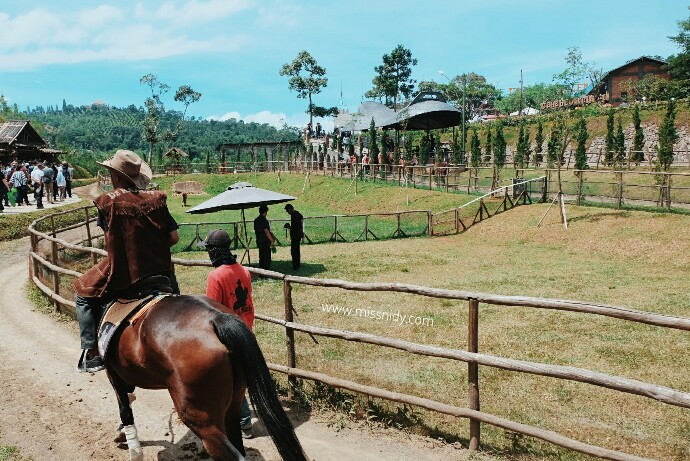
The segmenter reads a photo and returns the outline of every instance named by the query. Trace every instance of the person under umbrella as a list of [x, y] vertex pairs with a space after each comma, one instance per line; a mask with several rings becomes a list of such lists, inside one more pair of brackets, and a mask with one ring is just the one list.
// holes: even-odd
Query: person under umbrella
[[269, 209], [266, 204], [261, 204], [259, 207], [259, 216], [254, 221], [254, 229], [256, 238], [256, 242], [259, 252], [259, 267], [263, 269], [269, 270], [271, 265], [271, 252], [275, 250], [275, 238], [270, 229], [270, 224], [266, 217]]

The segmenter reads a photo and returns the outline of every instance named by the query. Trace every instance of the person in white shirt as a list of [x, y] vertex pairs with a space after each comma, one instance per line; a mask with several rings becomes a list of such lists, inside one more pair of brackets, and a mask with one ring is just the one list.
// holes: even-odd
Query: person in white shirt
[[44, 185], [43, 181], [44, 173], [44, 168], [43, 164], [39, 162], [35, 168], [33, 168], [30, 175], [33, 188], [34, 188], [34, 198], [36, 202], [36, 208], [39, 209], [45, 208], [43, 206], [42, 199], [44, 191]]

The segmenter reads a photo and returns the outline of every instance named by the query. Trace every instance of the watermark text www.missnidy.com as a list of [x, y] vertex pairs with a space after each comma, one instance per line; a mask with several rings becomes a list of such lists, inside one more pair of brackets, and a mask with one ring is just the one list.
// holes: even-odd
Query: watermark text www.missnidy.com
[[400, 311], [382, 311], [370, 309], [345, 307], [327, 304], [321, 304], [322, 312], [329, 314], [335, 314], [353, 317], [358, 317], [375, 320], [379, 320], [393, 322], [401, 326], [405, 325], [434, 326], [434, 319], [429, 317], [421, 317], [413, 315], [401, 314]]

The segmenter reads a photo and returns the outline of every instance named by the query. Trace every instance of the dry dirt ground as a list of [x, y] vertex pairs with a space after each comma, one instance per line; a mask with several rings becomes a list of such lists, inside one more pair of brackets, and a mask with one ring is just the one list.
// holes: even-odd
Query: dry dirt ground
[[[74, 371], [78, 354], [78, 334], [75, 321], [57, 322], [53, 316], [35, 310], [22, 293], [28, 278], [28, 238], [0, 246], [0, 362], [0, 446], [9, 445], [17, 447], [23, 456], [37, 461], [52, 460], [127, 460], [127, 452], [112, 441], [119, 421], [116, 400], [104, 372], [93, 374], [79, 374]], [[354, 423], [338, 431], [327, 425], [328, 415], [317, 416], [295, 409], [288, 409], [299, 437], [310, 459], [320, 461], [380, 461], [415, 460], [448, 461], [470, 459], [469, 452], [458, 447], [388, 429], [377, 429]], [[179, 423], [167, 392], [139, 390], [133, 408], [146, 460], [199, 459], [200, 442], [187, 428]], [[255, 427], [257, 437], [246, 441], [249, 461], [280, 460], [270, 439], [258, 423]], [[475, 454], [471, 459], [486, 460], [490, 457]]]

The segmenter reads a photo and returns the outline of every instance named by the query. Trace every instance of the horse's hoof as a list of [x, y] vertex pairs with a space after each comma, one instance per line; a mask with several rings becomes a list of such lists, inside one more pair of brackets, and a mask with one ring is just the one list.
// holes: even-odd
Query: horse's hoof
[[114, 442], [118, 444], [122, 444], [126, 443], [126, 435], [123, 433], [125, 432], [120, 432], [114, 440]]

